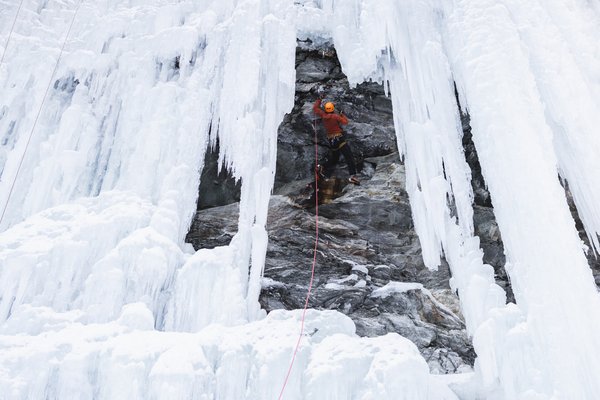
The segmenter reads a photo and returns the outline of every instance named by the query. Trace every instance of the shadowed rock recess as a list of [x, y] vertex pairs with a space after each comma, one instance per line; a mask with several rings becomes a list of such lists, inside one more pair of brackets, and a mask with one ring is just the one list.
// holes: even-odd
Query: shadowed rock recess
[[[333, 101], [351, 119], [346, 131], [362, 174], [360, 186], [345, 185], [338, 197], [319, 207], [320, 240], [318, 249], [316, 273], [310, 307], [321, 309], [335, 309], [354, 319], [359, 336], [376, 336], [394, 331], [412, 340], [419, 348], [434, 373], [452, 373], [473, 366], [475, 355], [460, 313], [458, 299], [447, 284], [451, 273], [444, 262], [437, 271], [430, 271], [423, 264], [419, 241], [414, 229], [408, 197], [405, 191], [405, 172], [397, 151], [391, 101], [385, 96], [383, 86], [366, 82], [351, 90], [332, 47], [316, 48], [308, 41], [299, 43], [296, 61], [297, 76], [295, 106], [279, 127], [277, 168], [274, 194], [271, 199], [268, 225], [269, 243], [260, 302], [265, 310], [303, 308], [309, 282], [315, 231], [314, 208], [297, 208], [292, 201], [312, 179], [314, 164], [313, 121], [312, 106], [317, 85], [325, 85], [325, 99]], [[210, 195], [210, 206], [205, 201], [194, 220], [188, 239], [196, 249], [227, 245], [237, 230], [238, 204], [231, 204], [231, 187], [225, 186], [226, 194]], [[475, 213], [476, 234], [480, 235], [486, 262], [494, 266], [498, 274], [498, 283], [510, 289], [503, 269], [504, 259], [502, 244], [483, 178], [474, 182], [478, 200]], [[472, 166], [479, 169], [470, 137], [465, 137], [466, 156]], [[319, 153], [326, 155], [325, 136], [319, 127]], [[349, 174], [343, 161], [334, 174], [345, 180]], [[215, 177], [213, 172], [210, 179], [215, 182], [226, 177]], [[468, 134], [468, 118], [464, 117], [465, 129]], [[221, 204], [215, 204], [213, 199], [222, 199]], [[200, 197], [206, 196], [201, 188]]]

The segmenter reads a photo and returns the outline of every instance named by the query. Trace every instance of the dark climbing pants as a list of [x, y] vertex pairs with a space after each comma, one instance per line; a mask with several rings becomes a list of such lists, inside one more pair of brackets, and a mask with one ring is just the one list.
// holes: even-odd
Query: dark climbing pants
[[340, 157], [340, 154], [343, 155], [348, 167], [350, 175], [352, 176], [356, 174], [356, 168], [352, 151], [350, 146], [346, 139], [345, 134], [331, 139], [328, 139], [330, 147], [326, 160], [323, 166], [327, 177], [331, 176], [331, 173], [338, 162]]

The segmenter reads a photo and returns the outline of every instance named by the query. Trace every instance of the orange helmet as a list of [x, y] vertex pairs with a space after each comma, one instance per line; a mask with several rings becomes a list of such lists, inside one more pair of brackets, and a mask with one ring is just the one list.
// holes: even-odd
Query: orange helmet
[[331, 102], [327, 102], [324, 107], [325, 111], [328, 113], [332, 113], [334, 110], [334, 104]]

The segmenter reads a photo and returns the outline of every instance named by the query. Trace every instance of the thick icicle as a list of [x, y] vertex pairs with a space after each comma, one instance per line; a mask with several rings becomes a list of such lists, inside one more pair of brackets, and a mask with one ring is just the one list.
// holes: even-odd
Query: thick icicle
[[[596, 333], [600, 326], [600, 300], [558, 177], [553, 135], [545, 117], [554, 106], [544, 109], [544, 91], [552, 89], [552, 82], [545, 82], [552, 72], [539, 72], [527, 56], [536, 58], [545, 48], [524, 51], [522, 37], [508, 8], [493, 0], [475, 2], [457, 1], [450, 18], [448, 41], [458, 85], [470, 112], [474, 141], [477, 147], [484, 175], [494, 201], [495, 213], [501, 230], [508, 262], [507, 267], [517, 302], [524, 314], [524, 319], [517, 328], [522, 334], [515, 336], [509, 333], [491, 332], [500, 347], [494, 352], [492, 343], [485, 343], [498, 370], [485, 373], [487, 385], [499, 377], [507, 399], [535, 393], [543, 398], [562, 397], [592, 399], [600, 389], [596, 376], [600, 373], [599, 341]], [[566, 107], [561, 113], [568, 121], [574, 118]], [[547, 87], [542, 89], [536, 84], [536, 72]], [[558, 152], [576, 151], [577, 147], [569, 147]], [[523, 360], [520, 368], [515, 367], [519, 358]], [[511, 354], [511, 358], [503, 359], [502, 354]], [[535, 21], [544, 21], [543, 13]], [[572, 137], [574, 142], [584, 133]]]

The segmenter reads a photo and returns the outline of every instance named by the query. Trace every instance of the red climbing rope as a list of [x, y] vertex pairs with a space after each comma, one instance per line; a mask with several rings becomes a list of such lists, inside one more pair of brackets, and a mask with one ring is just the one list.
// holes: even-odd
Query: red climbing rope
[[0, 59], [0, 64], [1, 66], [5, 58], [6, 52], [12, 36], [20, 11], [22, 7], [23, 3], [24, 0], [21, 0], [14, 18], [13, 21], [7, 40], [5, 44], [2, 56]]
[[318, 182], [319, 178], [318, 173], [318, 139], [316, 123], [316, 117], [313, 123], [315, 150], [315, 218], [315, 240], [312, 265], [311, 270], [311, 276], [301, 320], [301, 329], [285, 379], [278, 399], [281, 400], [292, 370], [293, 365], [295, 361], [301, 340], [304, 334], [304, 330], [305, 318], [314, 279], [316, 262], [319, 237], [319, 227], [318, 194]]
[[39, 118], [51, 86], [52, 86], [52, 82], [57, 70], [67, 42], [74, 24], [75, 19], [83, 0], [79, 0], [63, 42], [53, 71], [50, 77], [49, 82], [41, 102], [40, 107], [36, 116], [30, 133], [26, 143], [25, 148], [21, 157], [4, 205], [0, 219], [0, 224], [2, 223], [9, 203], [21, 168], [31, 140], [33, 135]]

